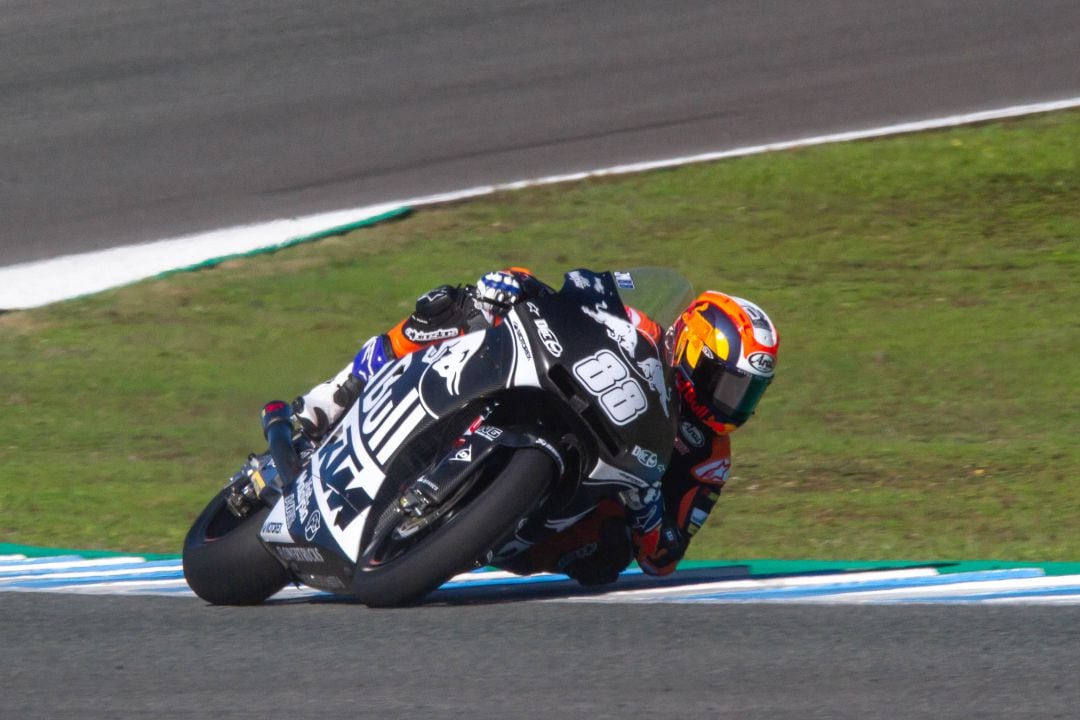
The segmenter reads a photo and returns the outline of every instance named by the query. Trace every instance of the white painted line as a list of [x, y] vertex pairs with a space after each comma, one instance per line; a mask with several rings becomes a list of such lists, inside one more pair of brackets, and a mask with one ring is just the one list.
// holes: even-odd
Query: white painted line
[[[480, 571], [472, 571], [455, 575], [446, 584], [465, 584], [495, 580], [512, 580], [524, 578], [525, 576], [505, 571], [497, 570], [484, 570]], [[567, 578], [563, 575], [557, 575], [549, 573], [537, 573], [527, 576], [531, 578]]]
[[1032, 604], [1045, 605], [1080, 605], [1080, 592], [1073, 594], [1068, 594], [1039, 597], [1021, 596], [1016, 597], [994, 598], [984, 599], [980, 601], [985, 604], [1003, 604], [1014, 605], [1019, 604], [1028, 605]]
[[137, 592], [143, 593], [152, 590], [160, 590], [162, 594], [177, 595], [194, 595], [183, 578], [173, 580], [121, 581], [67, 585], [46, 588], [32, 587], [22, 587], [10, 588], [14, 592], [56, 592], [95, 595], [122, 595]]
[[45, 574], [31, 573], [20, 575], [7, 575], [0, 577], [0, 586], [12, 583], [31, 581], [51, 581], [100, 577], [105, 578], [116, 576], [122, 576], [159, 573], [171, 571], [171, 568], [153, 567], [137, 564], [121, 569], [97, 570], [73, 570]]
[[[72, 568], [91, 568], [99, 566], [106, 566], [145, 563], [145, 559], [141, 557], [126, 557], [119, 557], [71, 560], [63, 561], [30, 563], [24, 562], [10, 564], [6, 563], [0, 565], [0, 573], [6, 573], [16, 571], [35, 571], [54, 570]], [[0, 579], [6, 576], [0, 574]]]
[[884, 601], [930, 599], [942, 597], [955, 597], [962, 596], [976, 599], [978, 595], [1005, 593], [1014, 593], [1019, 591], [1046, 590], [1061, 588], [1068, 589], [1075, 588], [1080, 582], [1078, 576], [1048, 576], [1044, 577], [968, 582], [959, 584], [922, 587], [903, 587], [859, 592], [841, 593], [815, 598], [807, 598], [805, 602], [822, 603], [879, 603]]
[[873, 571], [785, 577], [761, 579], [722, 580], [713, 582], [653, 588], [607, 592], [602, 595], [558, 598], [552, 602], [662, 602], [690, 595], [703, 595], [711, 593], [791, 588], [807, 588], [832, 585], [839, 583], [852, 584], [934, 577], [938, 575], [937, 569], [929, 568], [912, 568], [890, 571]]
[[235, 227], [204, 233], [8, 266], [0, 268], [0, 309], [26, 309], [122, 286], [169, 271], [194, 265], [218, 258], [280, 246], [296, 238], [320, 232], [330, 228], [360, 222], [399, 209], [401, 205], [382, 204], [359, 209], [338, 211], [260, 224]]
[[825, 144], [867, 139], [1017, 117], [1026, 115], [1080, 107], [1080, 97], [989, 110], [712, 152], [622, 165], [608, 168], [477, 187], [360, 208], [243, 226], [148, 243], [62, 257], [0, 268], [0, 309], [27, 309], [124, 285], [165, 272], [197, 264], [213, 258], [278, 246], [295, 238], [384, 213], [397, 208], [424, 206], [466, 199], [534, 186], [578, 181], [590, 178], [633, 173]]

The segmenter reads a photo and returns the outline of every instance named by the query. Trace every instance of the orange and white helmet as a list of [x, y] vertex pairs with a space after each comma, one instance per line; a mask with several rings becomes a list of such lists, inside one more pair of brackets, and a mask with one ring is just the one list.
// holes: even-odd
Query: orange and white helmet
[[680, 393], [692, 412], [717, 433], [727, 433], [742, 425], [752, 414], [774, 375], [780, 336], [771, 320], [761, 308], [746, 300], [713, 291], [706, 291], [697, 297], [677, 319], [669, 331], [666, 343]]

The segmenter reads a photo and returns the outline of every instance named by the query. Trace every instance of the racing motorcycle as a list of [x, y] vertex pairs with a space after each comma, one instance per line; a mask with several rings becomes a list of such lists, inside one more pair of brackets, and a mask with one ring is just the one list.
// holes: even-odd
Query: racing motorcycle
[[561, 288], [514, 306], [497, 325], [437, 344], [388, 364], [369, 380], [358, 399], [317, 446], [305, 446], [292, 429], [285, 402], [268, 404], [267, 452], [252, 457], [196, 519], [183, 544], [183, 567], [186, 581], [198, 596], [213, 604], [257, 604], [292, 582], [355, 598], [373, 607], [414, 603], [458, 573], [511, 558], [542, 536], [567, 528], [607, 496], [632, 501], [657, 492], [676, 434], [677, 399], [661, 348], [628, 320], [628, 305], [666, 326], [690, 300], [690, 282], [673, 270], [646, 268], [620, 272], [569, 271]]

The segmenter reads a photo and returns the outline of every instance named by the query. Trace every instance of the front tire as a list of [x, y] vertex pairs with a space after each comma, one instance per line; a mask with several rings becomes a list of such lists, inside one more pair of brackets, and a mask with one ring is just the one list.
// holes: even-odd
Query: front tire
[[354, 579], [354, 593], [361, 602], [373, 607], [389, 607], [409, 604], [434, 590], [453, 575], [469, 568], [488, 551], [514, 531], [518, 522], [537, 506], [543, 495], [559, 476], [554, 459], [540, 449], [524, 448], [515, 451], [514, 456], [490, 483], [467, 505], [459, 510], [444, 524], [437, 527], [402, 555], [384, 564], [370, 565], [358, 563]]
[[271, 508], [263, 508], [243, 518], [237, 518], [227, 509], [225, 491], [211, 501], [196, 520], [186, 537], [183, 550], [183, 568], [185, 579], [197, 596], [210, 603], [218, 605], [252, 605], [260, 603], [285, 587], [290, 578], [288, 572], [270, 553], [260, 540], [259, 532]]

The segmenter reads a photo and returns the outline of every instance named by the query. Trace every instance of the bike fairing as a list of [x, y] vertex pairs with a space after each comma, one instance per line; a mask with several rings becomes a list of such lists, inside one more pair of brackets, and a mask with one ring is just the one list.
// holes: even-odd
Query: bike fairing
[[[532, 298], [494, 320], [494, 328], [440, 343], [414, 344], [402, 331], [410, 321], [425, 326], [429, 337], [441, 337], [440, 326], [465, 328], [481, 314], [467, 310], [469, 293], [446, 285], [419, 298], [416, 312], [385, 335], [371, 339], [343, 372], [304, 397], [325, 396], [349, 411], [308, 457], [303, 475], [288, 437], [277, 431], [271, 447], [290, 484], [277, 502], [263, 495], [276, 473], [273, 462], [255, 455], [225, 490], [231, 513], [241, 519], [261, 502], [274, 506], [256, 514], [261, 541], [274, 550], [294, 580], [344, 593], [364, 547], [364, 568], [414, 551], [384, 542], [389, 528], [407, 538], [425, 527], [435, 527], [433, 537], [456, 537], [455, 543], [418, 545], [421, 565], [437, 547], [500, 547], [490, 518], [505, 517], [504, 506], [525, 517], [513, 539], [499, 549], [513, 572], [566, 571], [584, 583], [611, 582], [630, 560], [629, 542], [618, 518], [625, 514], [633, 526], [641, 568], [654, 574], [670, 573], [714, 505], [731, 464], [727, 433], [713, 436], [712, 424], [677, 415], [678, 399], [671, 396], [670, 365], [660, 360], [661, 328], [623, 303], [615, 286], [644, 304], [651, 293], [635, 293], [634, 274], [572, 271], [559, 293], [514, 268], [525, 290], [508, 304]], [[220, 534], [238, 526], [236, 520], [217, 521], [221, 498], [209, 504], [185, 539], [185, 576], [201, 598], [239, 605], [263, 600], [288, 578], [252, 554], [250, 541]], [[477, 562], [479, 548], [465, 550], [453, 560], [441, 559], [439, 577], [415, 576], [408, 561], [381, 575], [359, 573], [352, 581], [353, 592], [367, 604], [397, 604], [431, 590], [464, 562]], [[521, 475], [508, 474], [475, 521], [440, 528], [438, 519], [454, 508], [453, 494], [478, 482], [467, 470], [521, 449], [533, 458], [548, 457], [548, 471], [535, 459], [510, 462]], [[646, 303], [667, 324], [681, 307], [683, 319], [714, 293], [705, 293], [689, 306], [669, 291], [671, 278], [688, 295], [690, 283], [670, 270], [648, 269], [633, 272], [652, 279], [643, 287], [665, 289]], [[217, 582], [239, 552], [258, 568], [248, 585], [239, 588]], [[433, 466], [414, 460], [456, 436], [451, 453]], [[402, 511], [385, 503], [404, 489], [401, 505], [420, 520], [395, 525]], [[491, 273], [493, 299], [501, 303], [514, 284], [497, 282], [504, 273]], [[730, 361], [718, 329], [716, 338], [691, 338], [718, 351], [719, 361]], [[331, 417], [319, 412], [300, 418], [306, 432], [318, 421], [340, 420], [330, 405]], [[538, 564], [519, 550], [541, 557], [543, 548], [571, 551]], [[667, 506], [678, 525], [661, 529], [657, 509]], [[590, 340], [583, 313], [606, 341]], [[264, 418], [264, 430], [283, 419], [277, 411]], [[412, 476], [410, 489], [385, 480]], [[366, 365], [367, 387], [352, 368]], [[546, 416], [557, 406], [565, 417]], [[528, 498], [543, 497], [541, 510]], [[365, 522], [375, 506], [385, 509]], [[756, 319], [772, 325], [763, 312]]]
[[[277, 503], [264, 525], [264, 530], [285, 526], [293, 544], [311, 543], [313, 547], [333, 546], [343, 561], [355, 560], [359, 550], [364, 516], [404, 441], [455, 408], [463, 387], [473, 396], [489, 395], [510, 387], [541, 387], [533, 357], [552, 355], [536, 330], [524, 323], [512, 310], [505, 322], [482, 333], [473, 333], [429, 347], [424, 353], [410, 353], [380, 369], [370, 380], [362, 397], [310, 458], [308, 473], [297, 483], [293, 502]], [[575, 363], [573, 374], [599, 402], [598, 407], [618, 429], [648, 415], [651, 428], [670, 423], [671, 437], [674, 433], [672, 400], [664, 385], [658, 383], [654, 367], [660, 364], [658, 349], [649, 341], [638, 346], [606, 309], [623, 310], [617, 295], [597, 279], [585, 297], [549, 296], [536, 300], [526, 312], [550, 315], [545, 324], [548, 341], [572, 320], [572, 307], [601, 324], [618, 349], [602, 348]], [[646, 496], [652, 506], [637, 522], [639, 529], [646, 530], [660, 522], [659, 487], [663, 464], [645, 468], [633, 454], [643, 443], [620, 443], [620, 437], [607, 438], [583, 484], [592, 507], [600, 495], [633, 488]], [[651, 453], [666, 458], [671, 449], [662, 447], [665, 432], [649, 432]], [[264, 539], [272, 543], [283, 539], [280, 533], [265, 532]], [[591, 506], [564, 513], [572, 519], [591, 510]], [[547, 519], [543, 525], [548, 531], [560, 525], [559, 519]], [[604, 289], [604, 296], [597, 302], [596, 290]], [[642, 386], [650, 387], [651, 400]], [[640, 433], [625, 433], [639, 439]]]

